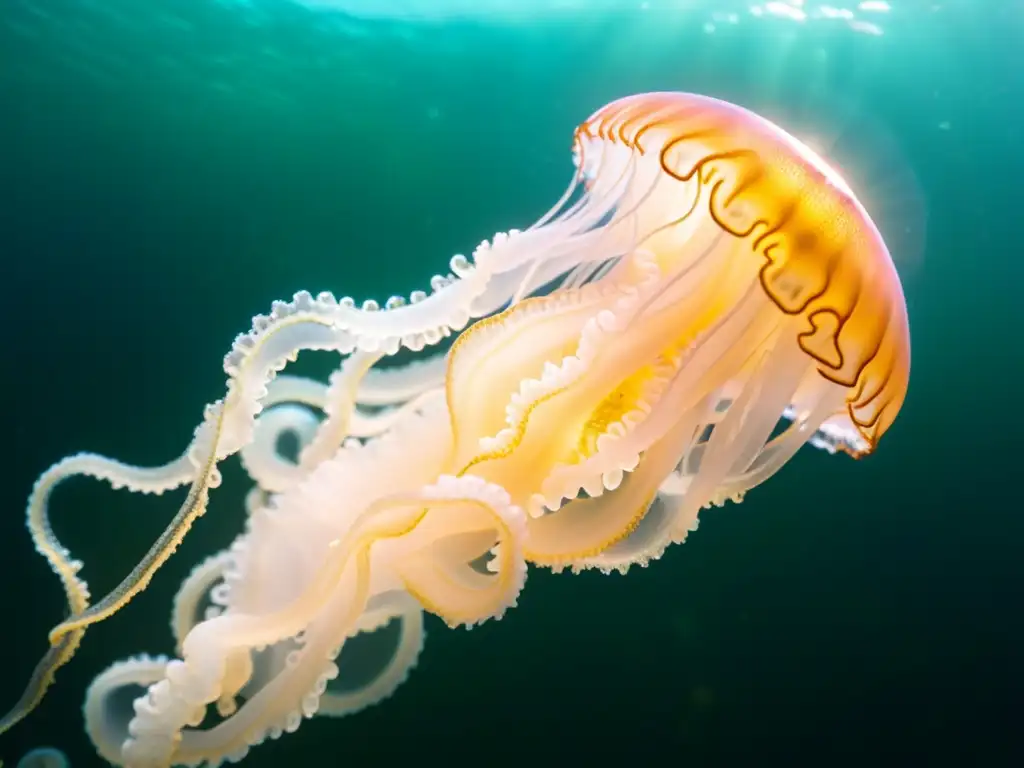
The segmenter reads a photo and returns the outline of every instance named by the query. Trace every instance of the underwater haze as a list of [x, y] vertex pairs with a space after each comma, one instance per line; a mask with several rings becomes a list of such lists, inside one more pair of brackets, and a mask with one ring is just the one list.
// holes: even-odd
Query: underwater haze
[[[1024, 4], [1010, 0], [778, 1], [640, 0], [3, 0], [0, 7], [0, 263], [7, 444], [0, 495], [0, 571], [5, 599], [0, 711], [18, 701], [54, 625], [66, 618], [63, 591], [25, 530], [25, 505], [37, 476], [66, 454], [90, 451], [149, 467], [179, 456], [208, 404], [224, 394], [223, 356], [256, 315], [301, 290], [380, 300], [411, 293], [496, 232], [529, 226], [559, 198], [573, 174], [573, 130], [603, 104], [639, 91], [688, 91], [736, 102], [770, 118], [834, 160], [879, 224], [902, 280], [914, 345], [908, 400], [875, 454], [856, 461], [807, 448], [741, 503], [702, 511], [700, 529], [648, 568], [574, 575], [533, 568], [517, 608], [469, 633], [426, 616], [427, 644], [407, 681], [386, 701], [345, 718], [316, 718], [250, 752], [243, 766], [398, 765], [419, 759], [452, 765], [608, 765], [1009, 766], [1024, 765], [1020, 720], [1024, 525], [1020, 497], [1024, 310], [1019, 229], [1024, 191]], [[175, 652], [169, 621], [174, 593], [196, 563], [229, 545], [245, 521], [246, 477], [232, 458], [205, 514], [143, 595], [89, 633], [38, 709], [0, 738], [0, 760], [10, 767], [35, 746], [59, 747], [74, 767], [103, 765], [84, 730], [82, 707], [91, 680], [118, 659]], [[53, 494], [54, 531], [76, 556], [95, 596], [106, 594], [132, 569], [177, 511], [185, 491], [142, 497], [79, 479]], [[324, 377], [333, 362], [310, 353], [295, 370]], [[126, 724], [136, 690], [121, 703]]]

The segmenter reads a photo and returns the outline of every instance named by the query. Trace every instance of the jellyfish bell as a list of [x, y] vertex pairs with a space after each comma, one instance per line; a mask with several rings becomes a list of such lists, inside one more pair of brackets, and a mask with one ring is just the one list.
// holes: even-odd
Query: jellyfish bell
[[701, 95], [654, 92], [620, 99], [600, 109], [576, 131], [574, 154], [580, 177], [592, 198], [617, 200], [615, 217], [627, 220], [637, 235], [637, 245], [654, 253], [663, 269], [684, 273], [704, 269], [716, 292], [736, 300], [754, 280], [778, 311], [796, 321], [798, 345], [814, 362], [820, 377], [846, 392], [848, 431], [860, 437], [847, 443], [853, 454], [868, 453], [892, 422], [903, 401], [909, 376], [909, 334], [901, 285], [885, 242], [851, 187], [816, 151], [768, 120], [738, 106]]
[[852, 189], [885, 240], [892, 260], [905, 285], [918, 277], [924, 267], [927, 232], [927, 213], [923, 188], [905, 150], [889, 128], [853, 98], [830, 93], [826, 96], [817, 94], [794, 106], [776, 104], [756, 105], [753, 111], [764, 116], [809, 147]]

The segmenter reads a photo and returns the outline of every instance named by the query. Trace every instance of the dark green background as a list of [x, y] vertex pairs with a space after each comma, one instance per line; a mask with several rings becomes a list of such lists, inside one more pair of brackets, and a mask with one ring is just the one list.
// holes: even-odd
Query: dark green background
[[[412, 759], [462, 765], [585, 764], [998, 766], [1021, 764], [1021, 502], [1024, 356], [1020, 258], [1024, 7], [1014, 1], [898, 2], [882, 38], [856, 34], [837, 26], [752, 20], [705, 35], [699, 14], [588, 14], [515, 24], [374, 24], [318, 15], [280, 0], [225, 7], [211, 0], [3, 0], [0, 8], [0, 318], [5, 416], [0, 509], [1, 705], [13, 703], [62, 611], [60, 589], [22, 527], [25, 500], [36, 475], [66, 453], [89, 449], [141, 464], [165, 462], [183, 449], [206, 404], [223, 394], [222, 356], [253, 315], [302, 288], [381, 299], [424, 286], [451, 256], [499, 230], [526, 225], [560, 195], [571, 174], [569, 147], [573, 127], [604, 102], [631, 92], [671, 88], [709, 93], [834, 130], [854, 114], [890, 135], [917, 177], [929, 221], [925, 256], [893, 249], [904, 278], [915, 349], [911, 387], [904, 411], [876, 454], [860, 463], [807, 450], [743, 504], [705, 513], [699, 532], [651, 568], [609, 577], [532, 572], [518, 610], [472, 633], [448, 631], [432, 618], [421, 666], [389, 702], [348, 720], [306, 722], [297, 734], [256, 750], [245, 765], [397, 765]], [[37, 714], [0, 740], [0, 756], [11, 763], [32, 745], [58, 745], [81, 767], [99, 763], [82, 730], [80, 707], [89, 679], [115, 660], [139, 652], [171, 652], [167, 621], [173, 592], [193, 563], [226, 544], [241, 526], [242, 473], [232, 461], [208, 514], [143, 597], [92, 632]], [[56, 531], [81, 559], [94, 593], [102, 594], [126, 573], [170, 517], [182, 497], [138, 498], [78, 480], [54, 495]], [[876, 160], [865, 198], [899, 172], [871, 135], [853, 131], [865, 167]], [[908, 200], [879, 196], [873, 211], [904, 211]]]

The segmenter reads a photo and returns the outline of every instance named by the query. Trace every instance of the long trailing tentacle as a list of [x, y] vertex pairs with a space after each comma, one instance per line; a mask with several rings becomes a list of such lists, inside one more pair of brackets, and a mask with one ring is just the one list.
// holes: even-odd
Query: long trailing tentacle
[[[392, 300], [384, 310], [369, 300], [359, 309], [351, 299], [338, 300], [331, 294], [297, 293], [292, 302], [275, 302], [270, 314], [255, 317], [251, 331], [238, 337], [223, 364], [228, 377], [226, 397], [208, 407], [188, 449], [179, 459], [161, 468], [138, 468], [92, 454], [79, 454], [55, 465], [39, 479], [29, 500], [26, 521], [36, 547], [62, 582], [70, 615], [50, 632], [50, 647], [36, 667], [21, 698], [0, 721], [0, 735], [18, 723], [40, 703], [60, 667], [72, 659], [87, 628], [113, 614], [144, 589], [181, 542], [195, 519], [205, 512], [210, 490], [221, 483], [217, 463], [250, 443], [270, 380], [302, 349], [332, 350], [348, 355], [358, 350], [374, 359], [405, 347], [417, 352], [462, 328], [473, 317], [493, 310], [492, 304], [502, 301], [487, 289], [497, 259], [486, 241], [474, 253], [474, 264], [460, 255], [451, 259], [452, 274], [432, 279], [433, 293], [415, 292], [408, 303]], [[78, 575], [81, 565], [55, 535], [48, 519], [48, 499], [59, 482], [76, 475], [90, 476], [137, 492], [159, 493], [191, 482], [190, 492], [175, 517], [133, 571], [109, 594], [92, 606], [87, 585]], [[349, 391], [349, 401], [359, 395]]]

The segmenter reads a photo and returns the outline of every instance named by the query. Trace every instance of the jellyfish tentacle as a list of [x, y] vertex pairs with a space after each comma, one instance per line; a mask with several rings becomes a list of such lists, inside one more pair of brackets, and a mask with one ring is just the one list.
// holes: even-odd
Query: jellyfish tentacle
[[[557, 508], [562, 498], [571, 498], [584, 488], [591, 494], [599, 494], [601, 486], [594, 481], [605, 473], [632, 469], [645, 449], [662, 438], [678, 417], [673, 414], [687, 414], [702, 400], [724, 384], [730, 372], [750, 354], [746, 350], [753, 334], [764, 334], [756, 320], [763, 312], [763, 305], [749, 291], [744, 300], [706, 325], [697, 322], [707, 313], [707, 307], [698, 302], [687, 315], [676, 316], [677, 327], [685, 330], [663, 344], [664, 353], [660, 367], [646, 376], [648, 390], [634, 408], [608, 425], [604, 433], [595, 438], [597, 450], [574, 463], [555, 465], [542, 482], [540, 492], [531, 505], [532, 512], [541, 504], [550, 509]], [[591, 348], [600, 349], [599, 345], [593, 344]]]
[[577, 333], [572, 334], [572, 342], [575, 350], [558, 361], [546, 360], [539, 374], [525, 376], [508, 402], [504, 419], [505, 424], [494, 435], [479, 440], [479, 453], [464, 467], [462, 471], [482, 462], [502, 458], [512, 452], [521, 441], [536, 409], [570, 387], [588, 373], [588, 367], [611, 338], [620, 333], [632, 315], [642, 304], [645, 291], [654, 289], [658, 275], [657, 267], [644, 252], [633, 254], [635, 266], [641, 276], [636, 284], [622, 286], [620, 290], [608, 289], [604, 299], [599, 306], [594, 306]]
[[[637, 527], [659, 487], [704, 425], [698, 420], [729, 375], [749, 357], [750, 341], [736, 339], [754, 334], [757, 339], [766, 334], [762, 324], [750, 322], [760, 314], [763, 300], [755, 297], [748, 312], [731, 314], [732, 334], [722, 335], [730, 323], [722, 321], [714, 332], [718, 336], [692, 348], [685, 364], [666, 365], [661, 381], [646, 391], [651, 402], [598, 437], [596, 451], [575, 465], [561, 465], [545, 480], [553, 480], [542, 502], [551, 511], [531, 525], [531, 554], [534, 533], [560, 531], [566, 544], [582, 535], [577, 531], [571, 540], [568, 536], [581, 509], [602, 506], [597, 500], [610, 492], [609, 506], [623, 493], [622, 489], [640, 483], [646, 501], [615, 535], [602, 542], [591, 538], [591, 549], [554, 549], [560, 541], [549, 533], [547, 550], [541, 562], [569, 563], [576, 567], [610, 567], [607, 558], [600, 558], [601, 551], [622, 541]], [[776, 414], [769, 402], [756, 424], [743, 422], [754, 434], [749, 439], [755, 446], [762, 431], [771, 432], [786, 403], [779, 404]], [[803, 373], [790, 374], [792, 359], [779, 355], [761, 379], [769, 379], [777, 372], [795, 376], [791, 389], [795, 389]], [[694, 493], [707, 495], [698, 510], [714, 496], [723, 478], [704, 475], [705, 488], [696, 487]], [[580, 490], [586, 491], [592, 499], [571, 501], [560, 507], [562, 498], [573, 499]], [[728, 415], [724, 420], [726, 446], [733, 446]], [[750, 400], [757, 396], [759, 389], [756, 385], [740, 393]], [[738, 402], [739, 412], [747, 406], [746, 400]], [[769, 339], [777, 338], [778, 330], [769, 331]], [[651, 554], [646, 549], [640, 553], [646, 560]], [[737, 460], [746, 467], [749, 461], [741, 457]], [[583, 531], [582, 536], [593, 536], [594, 531]]]
[[[676, 471], [667, 477], [659, 490], [659, 502], [652, 508], [629, 536], [596, 555], [581, 561], [572, 563], [573, 569], [594, 568], [624, 572], [633, 564], [645, 566], [652, 560], [657, 560], [673, 540], [673, 527], [677, 540], [697, 528], [696, 514], [683, 518], [679, 511], [680, 500], [684, 500], [701, 468], [709, 443], [698, 440], [704, 429], [700, 426], [694, 434], [690, 446], [679, 452], [682, 458]], [[740, 501], [745, 493], [770, 478], [809, 440], [808, 435], [817, 434], [829, 417], [842, 409], [843, 396], [840, 389], [819, 385], [809, 390], [796, 401], [796, 405], [784, 408], [782, 418], [790, 418], [794, 422], [784, 432], [766, 443], [753, 460], [744, 455], [735, 458], [730, 473], [709, 495], [705, 490], [706, 505], [719, 505], [728, 499]], [[724, 402], [716, 400], [697, 422], [706, 426], [717, 425], [727, 417], [739, 393], [733, 390]], [[748, 451], [759, 444], [759, 437], [765, 433], [763, 431], [747, 442]], [[764, 414], [770, 422], [775, 423], [772, 408]]]
[[221, 477], [216, 467], [218, 442], [222, 431], [224, 406], [219, 402], [207, 408], [206, 418], [196, 430], [196, 436], [188, 453], [189, 459], [197, 468], [187, 497], [176, 516], [135, 568], [120, 584], [99, 601], [74, 614], [50, 631], [50, 644], [57, 644], [65, 634], [81, 630], [112, 615], [146, 587], [154, 574], [177, 548], [195, 520], [205, 512], [210, 490], [220, 485]]
[[129, 686], [145, 688], [163, 678], [169, 659], [165, 656], [150, 656], [143, 654], [113, 664], [94, 678], [86, 693], [83, 711], [86, 732], [100, 756], [113, 765], [125, 765], [122, 755], [122, 745], [128, 737], [128, 724], [133, 715], [133, 711], [119, 712], [115, 710], [118, 691]]
[[[186, 476], [183, 462], [172, 466], [182, 471], [174, 476], [182, 482], [192, 481], [192, 488], [178, 514], [136, 568], [102, 601], [89, 607], [87, 587], [75, 574], [79, 567], [53, 534], [46, 517], [45, 502], [29, 505], [30, 528], [38, 546], [64, 584], [71, 616], [50, 632], [51, 646], [15, 708], [0, 720], [0, 733], [6, 731], [39, 704], [57, 669], [73, 657], [86, 627], [111, 615], [147, 586], [154, 573], [173, 552], [195, 519], [205, 511], [210, 489], [221, 483], [216, 463], [246, 446], [253, 438], [267, 384], [302, 349], [394, 353], [401, 345], [417, 351], [465, 325], [473, 311], [473, 305], [488, 289], [491, 243], [483, 242], [474, 255], [476, 265], [458, 255], [451, 260], [452, 275], [434, 278], [430, 297], [419, 291], [408, 305], [392, 304], [381, 313], [372, 301], [357, 310], [351, 300], [336, 301], [329, 293], [314, 297], [307, 292], [297, 293], [291, 303], [275, 302], [269, 315], [255, 317], [252, 331], [237, 338], [223, 364], [228, 377], [226, 398], [209, 407], [184, 458], [194, 469]], [[51, 489], [56, 476], [46, 477]], [[494, 311], [485, 307], [480, 312]]]
[[[66, 465], [47, 476], [28, 506], [29, 525], [38, 550], [44, 554], [64, 585], [70, 611], [69, 618], [50, 631], [50, 647], [20, 700], [0, 721], [0, 733], [6, 731], [38, 705], [59, 668], [73, 657], [86, 627], [111, 615], [147, 586], [150, 579], [178, 545], [195, 519], [205, 511], [210, 489], [220, 484], [217, 462], [234, 453], [252, 440], [263, 397], [267, 394], [267, 384], [300, 349], [332, 349], [348, 353], [357, 349], [395, 351], [398, 343], [417, 349], [466, 324], [472, 302], [485, 290], [489, 273], [456, 256], [451, 262], [455, 275], [436, 279], [434, 294], [412, 305], [383, 312], [356, 309], [347, 301], [337, 302], [326, 293], [315, 299], [306, 292], [297, 293], [292, 303], [276, 302], [269, 315], [255, 317], [252, 331], [237, 338], [223, 365], [229, 378], [226, 397], [208, 408], [184, 459], [169, 466], [176, 485], [191, 481], [192, 487], [178, 514], [135, 569], [99, 603], [89, 607], [86, 583], [75, 575], [79, 567], [53, 534], [47, 518], [46, 499], [54, 484], [68, 474]], [[107, 462], [104, 471], [126, 485], [143, 475], [127, 473], [124, 465]], [[97, 461], [82, 459], [78, 466], [91, 470]], [[483, 244], [477, 251], [485, 262], [489, 245]], [[387, 314], [383, 322], [373, 322]]]
[[673, 534], [678, 542], [684, 540], [694, 524], [699, 510], [718, 499], [719, 488], [731, 475], [744, 472], [764, 446], [781, 416], [809, 369], [809, 362], [802, 363], [799, 347], [782, 331], [762, 347], [752, 370], [748, 373], [738, 396], [731, 402], [724, 418], [714, 427], [702, 460], [686, 492], [674, 502], [678, 507]]
[[356, 396], [357, 404], [367, 406], [386, 406], [403, 404], [431, 389], [443, 386], [447, 361], [445, 354], [435, 354], [428, 357], [416, 359], [404, 365], [384, 368], [376, 367], [369, 370], [359, 383]]
[[351, 715], [377, 704], [391, 696], [405, 682], [418, 660], [426, 636], [423, 627], [423, 609], [416, 600], [404, 592], [390, 592], [378, 597], [376, 606], [372, 604], [359, 620], [357, 630], [362, 633], [376, 631], [394, 621], [400, 621], [401, 628], [397, 646], [387, 663], [372, 679], [362, 686], [352, 691], [333, 691], [329, 686], [320, 697], [317, 715], [331, 717], [339, 717]]
[[820, 434], [824, 422], [841, 408], [839, 397], [834, 394], [830, 397], [823, 397], [802, 415], [797, 415], [787, 430], [766, 445], [764, 449], [743, 473], [723, 483], [722, 492], [729, 496], [741, 495], [764, 482], [782, 468], [803, 444], [812, 444], [813, 438], [806, 437], [809, 432], [813, 435]]
[[138, 493], [159, 495], [189, 482], [195, 473], [195, 469], [187, 453], [175, 461], [161, 467], [150, 468], [132, 466], [97, 454], [81, 453], [64, 459], [51, 467], [36, 481], [27, 506], [27, 524], [37, 551], [46, 558], [63, 583], [72, 615], [88, 607], [89, 593], [86, 582], [77, 575], [83, 563], [71, 559], [71, 553], [60, 543], [52, 529], [48, 515], [49, 500], [58, 485], [75, 476], [83, 476], [105, 481], [115, 489], [124, 488]]
[[[746, 491], [766, 481], [787, 463], [804, 444], [832, 454], [841, 451], [854, 455], [862, 453], [867, 447], [859, 433], [833, 421], [842, 408], [834, 405], [834, 399], [823, 398], [815, 402], [806, 403], [794, 402], [785, 409], [780, 420], [791, 422], [780, 434], [770, 440], [742, 475], [725, 483], [723, 493], [730, 497], [743, 495]], [[660, 492], [667, 496], [677, 496], [684, 493], [702, 457], [706, 443], [699, 443], [683, 455], [676, 470], [667, 477], [660, 487]], [[720, 406], [705, 423], [710, 424], [717, 422], [727, 409]], [[818, 427], [811, 430], [812, 423]], [[731, 395], [726, 400], [731, 401]]]
[[572, 501], [583, 491], [593, 498], [608, 490], [616, 490], [622, 481], [623, 474], [637, 469], [642, 452], [649, 446], [621, 440], [647, 418], [675, 372], [673, 361], [660, 356], [651, 366], [641, 369], [625, 380], [605, 399], [588, 421], [580, 437], [580, 447], [571, 463], [557, 463], [541, 482], [540, 491], [531, 498], [530, 513], [535, 517], [559, 510], [565, 501]]
[[[677, 495], [664, 495], [660, 520], [634, 542], [625, 541], [618, 551], [604, 552], [593, 560], [604, 567], [623, 566], [623, 555], [646, 562], [658, 558], [671, 542], [680, 543], [698, 526], [698, 511], [709, 505], [720, 505], [727, 498], [739, 498], [760, 479], [760, 473], [747, 475], [748, 469], [765, 447], [769, 436], [806, 374], [807, 367], [793, 364], [798, 348], [793, 347], [762, 355], [760, 363], [749, 376], [738, 396], [729, 405], [725, 417], [715, 427], [707, 444], [701, 446], [701, 459], [687, 466], [688, 474]], [[818, 407], [799, 425], [803, 432], [816, 429], [811, 419], [823, 420], [841, 406], [843, 396], [835, 387], [823, 387]], [[793, 453], [781, 452], [775, 459], [788, 459]], [[766, 395], [761, 390], [770, 383], [773, 392]], [[776, 343], [788, 345], [784, 334]], [[793, 443], [781, 443], [782, 448], [793, 448]], [[769, 460], [768, 468], [776, 463]]]
[[[30, 496], [27, 513], [28, 526], [37, 550], [45, 557], [64, 587], [70, 617], [50, 631], [50, 648], [37, 665], [21, 698], [0, 721], [0, 733], [6, 732], [37, 706], [54, 680], [57, 670], [72, 658], [81, 642], [86, 627], [112, 614], [148, 585], [149, 580], [175, 549], [193, 522], [205, 510], [209, 489], [221, 482], [215, 466], [216, 447], [221, 428], [223, 410], [219, 403], [207, 409], [206, 418], [196, 430], [194, 441], [182, 459], [158, 469], [137, 468], [91, 454], [81, 454], [56, 465], [41, 477]], [[58, 483], [75, 474], [89, 475], [147, 492], [158, 493], [192, 479], [190, 491], [174, 520], [131, 573], [111, 592], [96, 604], [89, 606], [90, 596], [86, 582], [76, 575], [83, 564], [71, 558], [71, 554], [56, 537], [49, 522], [48, 509], [49, 496]], [[186, 476], [184, 467], [190, 464], [194, 468]]]
[[325, 418], [310, 442], [302, 445], [299, 454], [299, 465], [308, 469], [329, 458], [350, 434], [356, 403], [356, 395], [359, 383], [376, 362], [383, 356], [380, 352], [372, 353], [357, 352], [346, 360], [342, 367], [330, 376], [323, 408]]
[[[267, 735], [270, 723], [283, 722], [285, 731], [295, 729], [303, 716], [315, 715], [316, 700], [333, 674], [330, 646], [337, 646], [355, 630], [377, 583], [393, 589], [390, 571], [420, 603], [452, 624], [470, 624], [501, 616], [515, 601], [527, 576], [522, 550], [526, 519], [504, 490], [473, 476], [444, 477], [415, 493], [382, 498], [360, 513], [346, 534], [328, 546], [327, 558], [299, 597], [276, 612], [264, 615], [226, 613], [196, 625], [183, 642], [183, 660], [168, 663], [165, 678], [151, 686], [129, 730], [132, 735], [123, 747], [123, 759], [132, 766], [162, 766], [172, 761], [190, 761], [238, 754]], [[275, 642], [302, 632], [301, 648], [292, 654], [287, 668], [238, 709], [231, 719], [203, 733], [183, 729], [198, 720], [205, 706], [221, 697], [231, 651]], [[416, 554], [428, 550], [434, 542], [460, 533], [491, 531], [496, 551], [492, 575], [471, 579], [458, 558], [445, 564]]]
[[[366, 300], [360, 309], [350, 297], [336, 299], [332, 293], [324, 292], [315, 297], [305, 290], [294, 295], [292, 302], [275, 302], [269, 315], [256, 317], [251, 331], [239, 337], [224, 366], [230, 375], [239, 362], [247, 357], [249, 352], [263, 343], [269, 331], [281, 329], [296, 319], [315, 319], [329, 327], [341, 341], [336, 348], [348, 352], [355, 350], [393, 354], [402, 346], [417, 351], [434, 344], [454, 330], [460, 330], [475, 315], [474, 304], [487, 290], [490, 276], [491, 244], [484, 241], [477, 249], [472, 262], [459, 254], [451, 259], [452, 274], [438, 275], [431, 280], [432, 291], [429, 295], [422, 291], [414, 292], [409, 303], [382, 308], [374, 300]], [[493, 308], [482, 311], [487, 315]]]
[[[355, 411], [355, 392], [359, 382], [369, 369], [380, 357], [381, 353], [367, 353], [357, 350], [347, 357], [340, 368], [333, 373], [327, 386], [313, 380], [291, 376], [278, 376], [269, 382], [251, 441], [242, 447], [240, 454], [242, 464], [250, 476], [266, 491], [279, 492], [295, 484], [314, 466], [331, 455], [350, 434]], [[299, 439], [298, 461], [289, 460], [279, 454], [277, 449], [280, 436], [289, 431]], [[315, 408], [323, 412], [324, 418], [319, 420], [309, 408]]]
[[279, 453], [279, 439], [288, 432], [296, 438], [300, 450], [312, 440], [321, 427], [322, 422], [315, 412], [324, 411], [328, 397], [327, 388], [322, 382], [309, 378], [281, 373], [267, 379], [264, 394], [259, 403], [260, 409], [256, 417], [251, 437], [239, 450], [240, 463], [259, 488], [268, 493], [278, 492], [292, 486], [304, 476], [305, 469]]
[[[211, 730], [199, 732], [184, 729], [174, 760], [185, 762], [228, 754], [237, 758], [253, 739], [257, 741], [265, 735], [277, 736], [298, 726], [301, 719], [316, 712], [316, 697], [324, 691], [334, 671], [330, 663], [346, 633], [343, 621], [339, 623], [337, 610], [312, 611], [311, 616], [321, 617], [301, 632], [301, 641], [287, 655], [271, 681], [250, 689], [256, 682], [251, 677], [246, 685], [238, 675], [230, 679], [232, 655], [241, 660], [247, 652], [248, 644], [226, 646], [222, 658], [223, 667], [215, 686], [217, 707], [231, 714], [229, 721]], [[267, 530], [260, 521], [276, 513], [297, 523], [296, 517], [338, 498], [335, 488], [350, 486], [349, 479], [367, 480], [369, 467], [375, 464], [385, 471], [397, 459], [394, 450], [414, 451], [426, 435], [436, 434], [435, 426], [447, 423], [442, 402], [436, 402], [433, 411], [413, 413], [393, 430], [368, 444], [344, 448], [333, 462], [340, 462], [347, 469], [339, 475], [336, 467], [323, 465], [300, 486], [281, 497], [286, 501], [284, 508], [255, 510], [252, 523], [256, 526], [230, 549], [232, 564], [224, 572], [226, 589], [221, 600], [229, 610], [262, 611], [259, 601], [268, 598], [267, 593], [255, 594], [248, 601], [245, 593], [234, 589], [243, 574], [231, 574], [232, 569], [251, 568], [259, 556], [252, 538], [262, 535], [278, 548], [282, 542], [273, 530]], [[232, 706], [237, 693], [247, 700], [235, 710], [222, 706], [229, 694]], [[124, 752], [120, 761], [148, 765], [145, 755], [132, 757]], [[343, 514], [336, 522], [339, 531], [348, 530], [350, 526]], [[326, 539], [313, 534], [312, 542], [321, 546]], [[370, 464], [354, 466], [352, 462], [357, 456]], [[423, 476], [428, 476], [434, 471], [426, 466]], [[197, 721], [201, 713], [196, 709], [191, 713]], [[161, 732], [170, 738], [173, 734], [165, 729]], [[425, 590], [430, 592], [429, 573]], [[413, 572], [414, 584], [420, 575]], [[145, 730], [142, 723], [134, 730]], [[451, 529], [439, 526], [447, 534]], [[156, 757], [151, 764], [161, 764]]]
[[281, 435], [290, 434], [296, 437], [300, 447], [307, 445], [313, 440], [320, 426], [320, 420], [311, 409], [298, 405], [287, 404], [264, 407], [257, 418], [252, 440], [241, 448], [239, 457], [243, 467], [259, 488], [266, 492], [275, 493], [281, 492], [299, 482], [306, 472], [305, 468], [279, 452], [278, 446]]
[[[530, 298], [476, 324], [455, 341], [450, 359], [445, 392], [457, 454], [452, 460], [466, 468], [479, 452], [488, 450], [479, 441], [494, 438], [503, 428], [515, 426], [507, 414], [507, 405], [493, 393], [519, 389], [518, 399], [526, 400], [541, 393], [530, 394], [533, 380], [542, 380], [547, 373], [543, 365], [545, 359], [572, 354], [579, 330], [589, 319], [597, 307], [607, 300], [608, 291], [586, 286], [578, 291], [560, 293], [554, 296]], [[524, 363], [531, 358], [537, 364], [530, 366]], [[461, 414], [472, 415], [472, 419], [462, 418]]]
[[[387, 433], [364, 444], [357, 441], [346, 443], [330, 461], [321, 464], [295, 487], [273, 499], [272, 503], [256, 511], [248, 520], [247, 532], [232, 545], [233, 559], [224, 576], [230, 592], [229, 602], [235, 609], [250, 612], [264, 611], [268, 605], [278, 606], [292, 597], [313, 563], [323, 556], [322, 543], [337, 537], [353, 525], [357, 511], [370, 504], [380, 492], [374, 481], [395, 491], [411, 491], [429, 482], [444, 470], [443, 457], [448, 452], [447, 413], [442, 400], [436, 399], [421, 410], [411, 413]], [[288, 579], [281, 577], [281, 562], [290, 562]], [[431, 445], [434, 450], [425, 455], [419, 452], [423, 445]], [[404, 466], [404, 472], [387, 471], [393, 466]]]
[[444, 398], [445, 391], [443, 383], [440, 387], [426, 390], [398, 406], [373, 414], [365, 414], [358, 410], [353, 411], [350, 431], [351, 435], [358, 438], [367, 438], [379, 436], [391, 429], [408, 415], [429, 406], [434, 402]]
[[180, 650], [181, 644], [188, 633], [202, 618], [199, 612], [199, 606], [204, 598], [210, 597], [212, 605], [206, 610], [206, 616], [218, 615], [224, 607], [222, 601], [213, 599], [210, 595], [211, 591], [218, 583], [222, 583], [225, 571], [230, 566], [231, 558], [230, 552], [222, 552], [207, 558], [193, 568], [188, 577], [183, 581], [174, 598], [171, 619], [171, 628], [176, 647]]
[[667, 434], [647, 449], [628, 472], [609, 473], [589, 485], [595, 491], [584, 498], [572, 498], [558, 508], [530, 521], [526, 555], [530, 562], [558, 569], [568, 565], [577, 570], [587, 567], [605, 567], [600, 555], [621, 542], [628, 539], [641, 524], [657, 496], [660, 483], [676, 462], [679, 454], [692, 438], [697, 416], [692, 415], [677, 420]]

